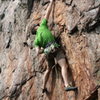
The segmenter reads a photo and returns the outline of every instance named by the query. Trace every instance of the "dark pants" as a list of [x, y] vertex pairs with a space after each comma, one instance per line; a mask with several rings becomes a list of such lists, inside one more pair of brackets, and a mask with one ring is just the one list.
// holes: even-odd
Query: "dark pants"
[[55, 64], [55, 58], [57, 62], [58, 61], [63, 58], [65, 58], [65, 57], [64, 53], [62, 49], [58, 48], [54, 53], [51, 53], [46, 56], [46, 59], [48, 63], [48, 65], [50, 68], [54, 66]]

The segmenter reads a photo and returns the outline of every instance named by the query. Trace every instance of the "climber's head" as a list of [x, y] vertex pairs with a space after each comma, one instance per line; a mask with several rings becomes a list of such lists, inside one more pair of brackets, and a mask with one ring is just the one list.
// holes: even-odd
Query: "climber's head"
[[32, 34], [34, 34], [35, 35], [37, 30], [39, 26], [39, 24], [34, 24], [32, 30]]

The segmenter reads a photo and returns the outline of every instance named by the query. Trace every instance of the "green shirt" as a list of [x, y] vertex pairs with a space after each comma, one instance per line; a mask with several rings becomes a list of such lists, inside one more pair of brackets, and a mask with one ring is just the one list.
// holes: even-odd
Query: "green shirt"
[[47, 20], [45, 19], [43, 19], [38, 29], [37, 28], [36, 37], [34, 43], [35, 46], [37, 46], [45, 48], [46, 45], [50, 42], [51, 42], [55, 41], [54, 37], [51, 32], [48, 28], [47, 24]]

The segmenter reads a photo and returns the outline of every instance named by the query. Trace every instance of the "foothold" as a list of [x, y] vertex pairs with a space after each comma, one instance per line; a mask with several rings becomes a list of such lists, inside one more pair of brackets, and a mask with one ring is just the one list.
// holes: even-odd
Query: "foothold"
[[1, 72], [1, 67], [0, 69], [0, 74]]
[[2, 24], [0, 24], [0, 32], [2, 32]]
[[6, 48], [7, 50], [10, 46], [11, 42], [11, 38], [9, 38], [9, 40], [6, 46]]
[[95, 30], [96, 30], [96, 33], [99, 34], [100, 34], [100, 26], [98, 25]]
[[65, 4], [67, 5], [71, 5], [73, 0], [65, 0]]
[[28, 46], [27, 42], [23, 42], [25, 48], [26, 45], [28, 48]]
[[43, 89], [42, 88], [42, 93], [46, 93], [47, 92], [47, 88]]
[[0, 14], [0, 19], [2, 20], [5, 16], [4, 12], [1, 16]]

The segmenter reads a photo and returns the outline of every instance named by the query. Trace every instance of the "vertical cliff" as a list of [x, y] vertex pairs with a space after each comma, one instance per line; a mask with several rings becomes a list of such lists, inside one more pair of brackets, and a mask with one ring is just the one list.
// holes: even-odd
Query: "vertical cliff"
[[68, 67], [69, 77], [70, 83], [78, 87], [77, 93], [71, 92], [65, 92], [59, 66], [54, 67], [50, 75], [49, 80], [47, 84], [48, 93], [43, 95], [41, 89], [43, 73], [44, 73], [46, 66], [46, 62], [39, 64], [39, 60], [41, 59], [41, 56], [35, 58], [34, 46], [33, 48], [33, 43], [35, 36], [32, 32], [32, 25], [39, 23], [44, 16], [47, 6], [48, 8], [49, 0], [0, 0], [0, 100], [100, 100], [100, 89], [96, 87], [100, 84], [100, 0], [55, 0], [52, 12], [50, 16], [49, 22], [49, 26], [55, 36], [59, 36], [58, 40], [65, 52], [66, 58], [68, 61], [69, 69]]

